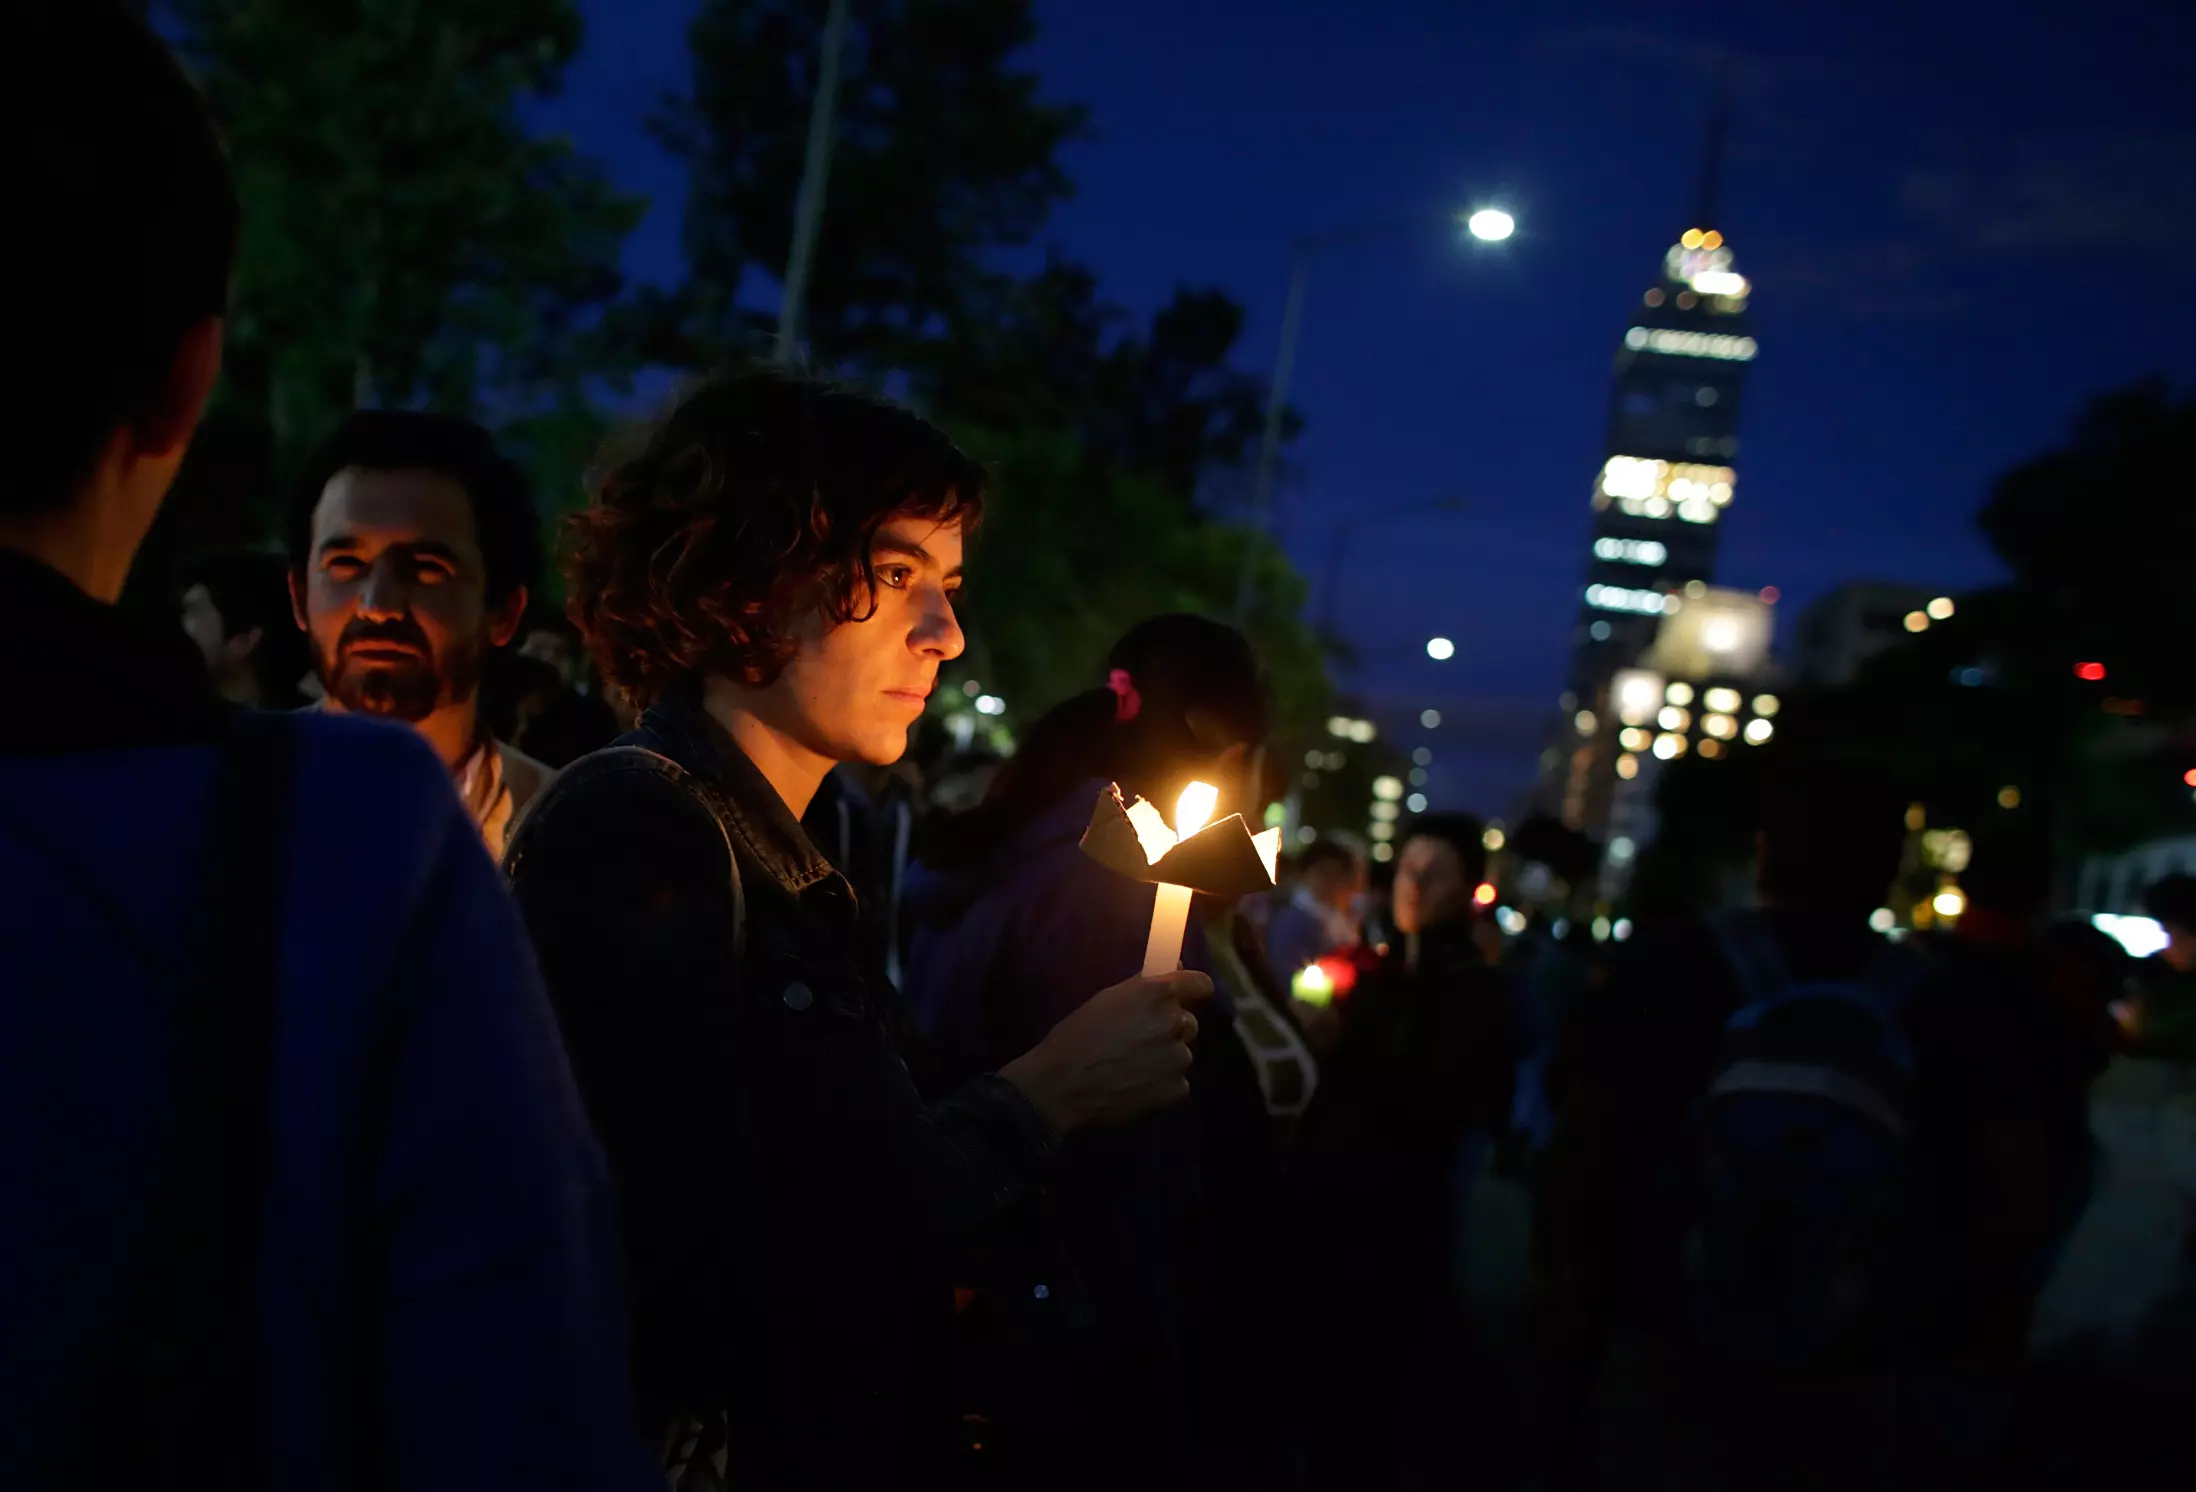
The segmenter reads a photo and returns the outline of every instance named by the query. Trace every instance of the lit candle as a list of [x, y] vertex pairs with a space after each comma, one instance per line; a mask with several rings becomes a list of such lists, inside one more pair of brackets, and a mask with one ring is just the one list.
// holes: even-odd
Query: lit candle
[[1291, 994], [1297, 1000], [1307, 1005], [1324, 1007], [1332, 1002], [1335, 988], [1333, 979], [1321, 964], [1315, 962], [1300, 969], [1292, 979]]
[[1274, 887], [1282, 834], [1277, 826], [1252, 835], [1240, 813], [1212, 823], [1219, 795], [1215, 787], [1195, 782], [1180, 796], [1173, 828], [1153, 804], [1141, 798], [1126, 804], [1117, 787], [1102, 793], [1094, 804], [1091, 823], [1080, 844], [1084, 852], [1114, 873], [1155, 885], [1156, 893], [1144, 964], [1145, 977], [1161, 977], [1178, 969], [1191, 901], [1197, 891], [1230, 900]]
[[[1142, 973], [1149, 979], [1171, 973], [1178, 969], [1193, 892], [1192, 887], [1159, 882]], [[1171, 841], [1159, 853], [1196, 833], [1208, 823], [1218, 803], [1218, 789], [1195, 781], [1184, 790], [1177, 805]], [[1138, 817], [1132, 808], [1130, 816], [1154, 863], [1160, 855], [1152, 853], [1153, 843], [1146, 824], [1136, 822]], [[1163, 825], [1158, 825], [1160, 834], [1167, 833]]]

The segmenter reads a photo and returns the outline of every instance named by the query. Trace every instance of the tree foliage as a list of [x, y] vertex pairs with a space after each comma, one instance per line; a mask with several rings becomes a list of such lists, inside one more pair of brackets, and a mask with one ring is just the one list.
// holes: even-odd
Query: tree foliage
[[1133, 328], [1126, 313], [1099, 300], [1093, 272], [1054, 253], [1039, 274], [1023, 281], [998, 280], [956, 322], [955, 335], [929, 350], [915, 376], [918, 393], [945, 416], [997, 429], [1046, 428], [1072, 433], [1086, 457], [1103, 470], [1149, 478], [1189, 501], [1211, 473], [1241, 467], [1261, 432], [1264, 385], [1230, 363], [1245, 321], [1242, 307], [1219, 289], [1181, 287], [1144, 328]]
[[620, 289], [617, 251], [641, 211], [565, 140], [535, 136], [518, 117], [522, 102], [552, 94], [582, 38], [573, 0], [173, 0], [165, 9], [225, 131], [245, 209], [230, 321], [223, 402], [266, 419], [285, 465], [352, 406], [422, 403], [453, 411], [503, 414], [570, 393], [616, 359], [590, 333], [600, 310]]
[[2099, 398], [2078, 418], [2069, 444], [2022, 464], [1999, 480], [1980, 516], [1981, 529], [2011, 569], [2023, 598], [2061, 644], [2060, 657], [2070, 667], [2082, 658], [2107, 662], [2117, 691], [2139, 696], [2156, 708], [2176, 712], [2196, 707], [2196, 673], [2187, 666], [2188, 639], [2196, 635], [2196, 587], [2189, 583], [2189, 556], [2196, 553], [2196, 511], [2191, 474], [2196, 468], [2196, 397], [2175, 402], [2164, 382], [2155, 380]]
[[[1275, 545], [1213, 520], [1210, 487], [1241, 469], [1261, 427], [1263, 382], [1232, 366], [1244, 311], [1219, 290], [1184, 288], [1146, 322], [1107, 302], [1093, 271], [1052, 250], [1034, 272], [1014, 273], [1002, 252], [1034, 242], [1071, 185], [1056, 156], [1085, 126], [1080, 106], [1048, 102], [1016, 56], [1035, 34], [1030, 0], [856, 0], [843, 56], [837, 127], [805, 318], [812, 362], [874, 382], [895, 381], [996, 469], [997, 482], [964, 613], [973, 646], [967, 669], [1023, 718], [1090, 684], [1110, 642], [1140, 617], [1171, 610], [1228, 612], [1245, 543], [1256, 543], [1266, 605], [1251, 626], [1287, 714], [1306, 719], [1326, 694], [1319, 652], [1294, 615], [1304, 589]], [[689, 167], [686, 289], [641, 307], [649, 354], [682, 368], [756, 356], [775, 320], [775, 287], [791, 239], [826, 5], [805, 0], [704, 0], [690, 31], [692, 87], [663, 111], [657, 128]]]
[[[2196, 461], [2196, 401], [2175, 402], [2161, 383], [2147, 383], [2093, 400], [2066, 444], [2015, 467], [1996, 483], [1977, 521], [2014, 574], [2011, 583], [1962, 598], [1957, 615], [1872, 660], [1849, 686], [1816, 698], [1794, 700], [1783, 733], [1885, 765], [1926, 805], [1931, 823], [1982, 826], [2018, 811], [2042, 826], [2063, 861], [2196, 827], [2183, 774], [2196, 763], [2196, 681], [2185, 664], [2188, 637], [2196, 634], [2196, 589], [2185, 580], [2185, 556], [2196, 541], [2196, 507], [2189, 504], [2187, 473]], [[2086, 663], [2103, 665], [2102, 678], [2084, 678], [2078, 670]], [[2004, 788], [2015, 789], [2018, 810], [2000, 805]]]
[[1068, 433], [1057, 430], [996, 431], [964, 428], [957, 433], [969, 450], [991, 468], [996, 479], [960, 609], [972, 643], [962, 671], [1002, 697], [1025, 720], [1064, 697], [1102, 682], [1102, 662], [1112, 642], [1143, 617], [1173, 611], [1216, 612], [1216, 597], [1230, 596], [1246, 542], [1257, 546], [1262, 602], [1246, 629], [1274, 685], [1277, 717], [1285, 727], [1307, 728], [1325, 713], [1328, 692], [1317, 644], [1299, 618], [1304, 584], [1271, 540], [1229, 524], [1184, 522], [1180, 494], [1151, 479], [1094, 468]]
[[[843, 53], [826, 208], [809, 284], [805, 321], [815, 361], [826, 366], [903, 369], [994, 285], [993, 251], [1031, 242], [1070, 187], [1055, 152], [1084, 127], [1081, 108], [1040, 101], [1036, 76], [1012, 63], [1036, 33], [1030, 0], [859, 0], [852, 10]], [[662, 303], [652, 349], [670, 362], [703, 366], [749, 347], [774, 318], [740, 301], [751, 272], [774, 280], [783, 272], [801, 175], [826, 7], [820, 0], [704, 0], [690, 30], [691, 88], [660, 111], [657, 134], [690, 168], [690, 198], [683, 236], [692, 277], [683, 294]]]

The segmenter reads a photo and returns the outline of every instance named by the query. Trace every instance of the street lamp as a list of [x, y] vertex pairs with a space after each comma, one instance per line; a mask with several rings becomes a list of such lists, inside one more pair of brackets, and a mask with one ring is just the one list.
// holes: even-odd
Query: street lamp
[[1510, 238], [1515, 230], [1515, 220], [1510, 214], [1497, 208], [1488, 207], [1473, 212], [1466, 221], [1467, 230], [1475, 237], [1485, 242], [1499, 242]]
[[1487, 207], [1465, 214], [1443, 214], [1434, 219], [1423, 214], [1300, 238], [1292, 244], [1292, 268], [1256, 469], [1251, 532], [1246, 536], [1235, 607], [1235, 623], [1246, 625], [1254, 596], [1257, 541], [1267, 530], [1283, 418], [1292, 374], [1312, 254], [1318, 249], [1424, 227], [1429, 221], [1453, 222], [1460, 217], [1470, 234], [1484, 242], [1498, 242], [1513, 235], [1516, 221], [1503, 210]]

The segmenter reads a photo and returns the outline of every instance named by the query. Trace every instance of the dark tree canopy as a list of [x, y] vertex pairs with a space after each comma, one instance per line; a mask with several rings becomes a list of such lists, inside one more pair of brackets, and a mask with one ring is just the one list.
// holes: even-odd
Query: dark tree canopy
[[[985, 288], [990, 253], [1031, 242], [1070, 185], [1055, 152], [1084, 127], [1081, 107], [1041, 101], [1037, 77], [1012, 62], [1036, 33], [1030, 0], [861, 0], [852, 10], [843, 55], [828, 193], [809, 286], [804, 324], [819, 364], [905, 367], [913, 348], [969, 309]], [[789, 247], [827, 6], [811, 0], [704, 0], [688, 34], [693, 67], [690, 93], [665, 105], [656, 123], [660, 139], [689, 164], [691, 191], [684, 232], [692, 283], [665, 311], [680, 322], [691, 361], [708, 362], [751, 348], [759, 325], [775, 318], [739, 299], [751, 271], [777, 281]]]
[[267, 419], [288, 460], [354, 405], [421, 403], [453, 411], [500, 410], [565, 393], [602, 366], [604, 350], [588, 335], [601, 310], [621, 289], [617, 253], [640, 211], [567, 141], [533, 135], [517, 117], [521, 101], [553, 94], [582, 37], [574, 0], [447, 0], [406, 6], [339, 0], [299, 6], [239, 0], [172, 0], [173, 33], [195, 68], [227, 136], [245, 210], [228, 337], [224, 402]]
[[2067, 445], [2023, 464], [1998, 481], [1979, 519], [1983, 531], [2017, 577], [2019, 587], [2053, 624], [2066, 646], [2064, 663], [2090, 657], [2109, 665], [2117, 691], [2136, 694], [2167, 710], [2196, 707], [2196, 673], [2187, 666], [2188, 640], [2196, 634], [2196, 585], [2189, 580], [2196, 545], [2196, 399], [2175, 400], [2160, 380], [2099, 397], [2081, 416]]

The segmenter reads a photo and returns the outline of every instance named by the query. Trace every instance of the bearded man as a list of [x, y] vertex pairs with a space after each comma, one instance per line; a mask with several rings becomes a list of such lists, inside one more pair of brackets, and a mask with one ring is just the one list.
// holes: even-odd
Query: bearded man
[[539, 523], [522, 475], [480, 426], [451, 416], [405, 411], [363, 411], [352, 414], [309, 462], [290, 513], [291, 595], [297, 622], [308, 633], [326, 710], [380, 716], [412, 725], [443, 758], [492, 855], [501, 856], [510, 826], [552, 775], [549, 768], [492, 737], [479, 705], [487, 655], [510, 642], [523, 616], [540, 558]]

